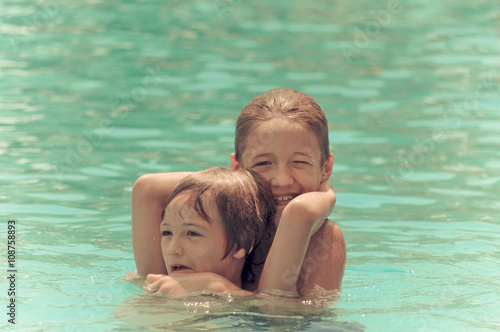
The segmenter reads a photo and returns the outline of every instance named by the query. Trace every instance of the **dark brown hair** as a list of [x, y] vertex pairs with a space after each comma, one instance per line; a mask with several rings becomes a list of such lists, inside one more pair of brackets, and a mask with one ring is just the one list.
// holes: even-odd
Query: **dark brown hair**
[[203, 171], [192, 173], [179, 182], [165, 203], [163, 211], [174, 198], [183, 192], [189, 196], [187, 202], [203, 220], [212, 222], [206, 212], [206, 204], [214, 204], [221, 218], [222, 226], [226, 236], [226, 249], [224, 259], [234, 249], [244, 248], [247, 255], [256, 246], [266, 230], [273, 222], [275, 211], [275, 206], [272, 192], [269, 184], [260, 176], [254, 172], [246, 170], [233, 170], [222, 167], [213, 167]]
[[236, 123], [235, 146], [235, 159], [239, 161], [244, 151], [251, 144], [266, 144], [266, 137], [258, 138], [249, 143], [249, 136], [252, 130], [260, 123], [276, 118], [282, 118], [302, 124], [306, 125], [316, 136], [321, 154], [321, 164], [329, 160], [329, 146], [328, 125], [326, 117], [320, 106], [315, 101], [313, 98], [306, 94], [292, 89], [281, 88], [279, 89], [273, 89], [258, 96], [253, 99], [244, 107], [239, 116]]

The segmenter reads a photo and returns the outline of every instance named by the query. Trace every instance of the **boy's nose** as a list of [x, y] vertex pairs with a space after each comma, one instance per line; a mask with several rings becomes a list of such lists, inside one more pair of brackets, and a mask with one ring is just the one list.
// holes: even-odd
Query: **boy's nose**
[[290, 171], [287, 167], [277, 167], [270, 181], [272, 186], [277, 187], [285, 187], [290, 186], [292, 185], [294, 180]]
[[171, 255], [180, 255], [183, 253], [183, 249], [181, 244], [178, 238], [173, 237], [168, 245], [167, 249], [167, 253]]

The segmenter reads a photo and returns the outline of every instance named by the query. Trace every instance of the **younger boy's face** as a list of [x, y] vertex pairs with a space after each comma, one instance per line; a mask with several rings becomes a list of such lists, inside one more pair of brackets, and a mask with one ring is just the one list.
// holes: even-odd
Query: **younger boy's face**
[[185, 194], [180, 194], [169, 203], [165, 210], [164, 218], [160, 227], [162, 235], [161, 246], [165, 264], [169, 275], [173, 276], [198, 272], [212, 272], [227, 278], [228, 273], [234, 269], [233, 259], [231, 253], [223, 259], [226, 247], [226, 240], [219, 214], [211, 204], [205, 204], [204, 207], [211, 221], [209, 222], [203, 219], [197, 214], [188, 201], [188, 196]]

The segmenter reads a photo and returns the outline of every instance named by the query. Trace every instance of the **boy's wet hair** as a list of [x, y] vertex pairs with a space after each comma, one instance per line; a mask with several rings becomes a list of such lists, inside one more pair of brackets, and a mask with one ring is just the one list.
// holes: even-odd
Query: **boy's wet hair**
[[329, 158], [329, 147], [328, 124], [325, 114], [313, 98], [306, 94], [292, 89], [282, 88], [278, 89], [273, 89], [258, 96], [253, 99], [244, 107], [239, 116], [236, 123], [235, 152], [236, 161], [240, 159], [248, 144], [265, 144], [265, 142], [260, 142], [258, 138], [249, 142], [248, 137], [256, 125], [274, 118], [283, 118], [297, 123], [304, 124], [313, 132], [317, 139], [321, 155], [321, 164], [323, 165]]
[[246, 170], [233, 170], [222, 167], [213, 167], [203, 171], [192, 173], [179, 182], [164, 204], [162, 219], [163, 219], [166, 207], [179, 193], [188, 195], [187, 202], [204, 221], [211, 222], [206, 210], [208, 204], [213, 204], [219, 214], [226, 239], [226, 249], [223, 259], [233, 250], [244, 248], [247, 255], [255, 248], [268, 227], [274, 223], [275, 205], [270, 185], [260, 176], [254, 172]]

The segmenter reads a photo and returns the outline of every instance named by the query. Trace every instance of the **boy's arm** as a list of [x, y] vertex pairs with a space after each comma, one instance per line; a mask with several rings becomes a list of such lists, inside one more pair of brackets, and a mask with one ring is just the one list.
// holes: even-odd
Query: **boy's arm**
[[313, 236], [323, 224], [335, 205], [336, 198], [331, 188], [331, 183], [329, 179], [319, 189], [323, 191], [305, 193], [297, 197], [287, 205], [282, 214], [271, 248], [267, 257], [259, 283], [258, 290], [262, 291], [269, 290], [278, 290], [296, 293], [299, 289], [297, 287], [299, 275], [303, 269], [303, 265], [310, 242]]
[[207, 291], [219, 293], [223, 293], [227, 292], [236, 295], [244, 296], [254, 294], [251, 292], [245, 291], [223, 277], [214, 273], [206, 272], [181, 275], [175, 275], [171, 276], [156, 274], [151, 274], [147, 276], [147, 284], [143, 289], [152, 293], [157, 292], [164, 294], [175, 295], [182, 295], [194, 292]]
[[132, 192], [132, 236], [134, 256], [138, 275], [142, 276], [146, 276], [151, 273], [167, 273], [161, 250], [161, 234], [160, 230], [161, 218], [164, 203], [174, 188], [190, 172], [179, 172], [175, 173], [165, 173], [147, 174], [142, 176], [135, 182]]

